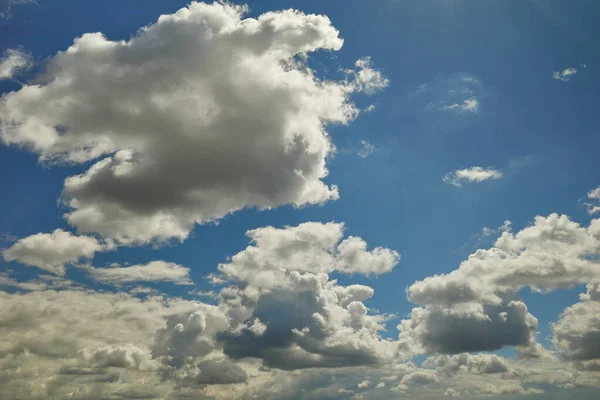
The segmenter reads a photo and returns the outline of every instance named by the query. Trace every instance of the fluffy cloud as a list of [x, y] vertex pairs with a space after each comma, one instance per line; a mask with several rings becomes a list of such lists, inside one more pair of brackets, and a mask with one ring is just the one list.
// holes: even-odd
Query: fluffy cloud
[[568, 360], [573, 361], [578, 368], [585, 370], [600, 371], [600, 281], [595, 281], [587, 285], [587, 292], [581, 296], [582, 301], [564, 310], [558, 322], [553, 325], [553, 342], [562, 357]]
[[0, 57], [0, 80], [5, 79], [11, 79], [16, 72], [29, 66], [31, 62], [31, 55], [17, 49], [7, 49], [1, 59]]
[[307, 222], [294, 227], [277, 228], [271, 227], [258, 228], [247, 232], [247, 236], [251, 238], [252, 244], [244, 250], [233, 256], [229, 263], [219, 265], [219, 270], [226, 279], [244, 281], [251, 285], [267, 288], [281, 286], [286, 280], [289, 271], [320, 273], [329, 273], [334, 271], [349, 274], [379, 275], [390, 271], [399, 263], [400, 255], [395, 251], [380, 247], [368, 251], [366, 242], [358, 237], [350, 236], [344, 239], [344, 223], [327, 223]]
[[96, 252], [105, 250], [110, 247], [102, 244], [95, 238], [87, 236], [79, 236], [73, 235], [69, 232], [57, 228], [52, 234], [40, 233], [22, 239], [1, 253], [6, 261], [17, 261], [23, 264], [34, 266], [58, 275], [64, 275], [64, 265], [67, 263], [73, 263], [83, 258], [92, 258]]
[[476, 304], [472, 304], [448, 308], [441, 306], [433, 306], [413, 309], [410, 318], [402, 321], [398, 328], [400, 332], [400, 351], [415, 354], [432, 353], [455, 354], [465, 352], [490, 351], [497, 350], [505, 346], [520, 346], [527, 347], [535, 345], [535, 335], [538, 325], [537, 319], [529, 313], [526, 305], [520, 301], [509, 301], [497, 306], [483, 306]]
[[387, 85], [387, 81], [372, 67], [369, 59], [360, 59], [350, 77], [342, 81], [322, 81], [297, 57], [320, 49], [339, 50], [343, 42], [327, 17], [292, 11], [270, 12], [255, 18], [244, 18], [246, 7], [217, 3], [192, 3], [174, 14], [161, 16], [157, 22], [143, 28], [128, 41], [110, 41], [99, 33], [88, 33], [76, 39], [72, 46], [50, 58], [41, 83], [23, 86], [19, 91], [5, 94], [0, 100], [1, 139], [7, 144], [23, 146], [40, 155], [40, 160], [82, 163], [105, 156], [84, 173], [65, 179], [63, 195], [71, 210], [65, 218], [80, 231], [98, 233], [125, 243], [186, 238], [194, 224], [214, 220], [245, 207], [266, 209], [285, 204], [297, 206], [322, 203], [339, 197], [337, 189], [322, 182], [328, 172], [325, 163], [334, 148], [324, 128], [331, 123], [349, 123], [359, 112], [348, 99], [354, 91], [370, 93]]
[[534, 224], [515, 234], [505, 230], [491, 249], [476, 251], [455, 270], [448, 274], [436, 275], [416, 282], [407, 289], [408, 298], [421, 306], [412, 310], [411, 318], [400, 323], [400, 350], [406, 352], [455, 353], [498, 349], [504, 346], [521, 346], [521, 356], [542, 357], [535, 338], [538, 320], [527, 311], [526, 305], [515, 296], [522, 287], [529, 287], [535, 291], [567, 288], [599, 278], [600, 272], [596, 256], [600, 251], [600, 236], [598, 232], [598, 220], [592, 221], [587, 229], [563, 215], [552, 214], [547, 217], [536, 217]]
[[456, 171], [447, 173], [443, 178], [444, 182], [451, 184], [457, 187], [461, 187], [464, 183], [477, 183], [492, 179], [500, 179], [503, 175], [501, 172], [491, 168], [484, 168], [477, 166], [468, 168], [456, 170]]
[[560, 80], [566, 82], [570, 80], [573, 75], [577, 74], [577, 69], [573, 68], [567, 68], [561, 71], [557, 71], [553, 72], [553, 76], [552, 74], [553, 79]]

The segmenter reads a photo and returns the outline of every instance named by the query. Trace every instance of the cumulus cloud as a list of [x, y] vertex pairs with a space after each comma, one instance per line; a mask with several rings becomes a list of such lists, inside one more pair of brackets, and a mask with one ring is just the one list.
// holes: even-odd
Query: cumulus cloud
[[600, 281], [593, 281], [587, 285], [587, 292], [581, 296], [582, 301], [564, 310], [559, 319], [553, 326], [553, 342], [560, 355], [564, 358], [575, 363], [578, 368], [585, 370], [600, 371]]
[[597, 255], [600, 250], [600, 232], [598, 220], [593, 220], [587, 229], [563, 215], [552, 214], [547, 217], [536, 217], [534, 224], [516, 233], [505, 231], [497, 240], [492, 248], [475, 252], [455, 270], [448, 274], [436, 275], [416, 282], [407, 289], [408, 298], [421, 306], [412, 310], [411, 318], [400, 323], [400, 347], [402, 351], [454, 353], [500, 349], [504, 346], [522, 346], [522, 355], [541, 356], [535, 338], [538, 320], [528, 312], [526, 305], [515, 297], [520, 288], [529, 287], [535, 291], [567, 288], [598, 279], [599, 273]]
[[400, 262], [400, 256], [396, 251], [380, 247], [368, 251], [367, 244], [362, 238], [351, 236], [344, 239], [344, 223], [327, 223], [307, 222], [294, 227], [277, 228], [273, 227], [265, 227], [248, 231], [247, 235], [252, 241], [251, 245], [231, 258], [229, 263], [219, 265], [219, 271], [228, 280], [245, 281], [252, 285], [269, 288], [280, 286], [285, 283], [290, 271], [317, 273], [329, 273], [336, 271], [347, 274], [379, 275], [390, 271]]
[[439, 381], [434, 372], [428, 371], [420, 370], [422, 371], [416, 371], [408, 374], [404, 376], [401, 380], [401, 385], [411, 386], [412, 384], [425, 385], [432, 383], [435, 383]]
[[6, 261], [17, 261], [23, 264], [37, 267], [55, 274], [64, 275], [65, 272], [64, 265], [68, 263], [74, 263], [83, 258], [91, 259], [96, 252], [103, 251], [111, 247], [101, 244], [95, 237], [73, 235], [69, 232], [60, 229], [56, 229], [53, 233], [40, 233], [21, 239], [9, 248], [1, 252]]
[[443, 177], [443, 181], [458, 187], [462, 187], [463, 184], [468, 183], [479, 183], [490, 179], [494, 180], [500, 178], [504, 175], [499, 171], [492, 168], [485, 168], [477, 166], [461, 169], [448, 173]]
[[553, 79], [560, 80], [566, 82], [570, 80], [573, 75], [577, 74], [577, 69], [575, 68], [567, 68], [561, 71], [557, 71], [553, 72], [553, 76], [552, 74]]
[[333, 153], [334, 147], [325, 129], [328, 123], [349, 123], [359, 113], [348, 97], [355, 92], [370, 93], [387, 85], [387, 80], [374, 70], [368, 58], [359, 60], [351, 77], [342, 81], [320, 80], [299, 57], [317, 50], [339, 50], [344, 43], [327, 17], [293, 11], [269, 12], [254, 18], [245, 18], [246, 7], [219, 3], [207, 4], [194, 2], [174, 14], [164, 15], [126, 41], [111, 41], [99, 33], [89, 33], [76, 38], [72, 46], [50, 58], [39, 84], [26, 84], [18, 91], [4, 94], [0, 100], [0, 137], [4, 143], [25, 147], [39, 154], [41, 161], [83, 163], [103, 157], [82, 174], [69, 177], [64, 184], [63, 197], [72, 210], [65, 216], [80, 232], [93, 232], [127, 243], [186, 238], [194, 224], [215, 220], [244, 207], [266, 209], [286, 204], [297, 206], [321, 203], [338, 198], [338, 189], [323, 182], [327, 174], [326, 159]]
[[20, 70], [27, 68], [31, 63], [31, 55], [22, 51], [18, 49], [7, 49], [0, 60], [0, 80], [5, 79], [10, 79]]
[[192, 282], [189, 277], [189, 269], [180, 265], [163, 261], [153, 261], [144, 265], [137, 265], [122, 267], [99, 268], [87, 267], [86, 271], [90, 274], [92, 278], [99, 282], [111, 284], [120, 285], [138, 282], [170, 282], [181, 285], [190, 285]]
[[361, 158], [366, 158], [371, 155], [375, 152], [375, 146], [368, 141], [363, 139], [360, 142], [362, 146], [357, 155]]

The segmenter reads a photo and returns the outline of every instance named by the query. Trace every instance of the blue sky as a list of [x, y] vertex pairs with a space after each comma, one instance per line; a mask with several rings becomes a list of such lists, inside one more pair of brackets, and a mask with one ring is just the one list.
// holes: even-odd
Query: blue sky
[[[514, 236], [529, 226], [542, 226], [533, 218], [558, 213], [586, 228], [595, 220], [588, 203], [593, 202], [592, 190], [600, 184], [597, 149], [600, 144], [597, 80], [600, 5], [593, 1], [572, 2], [553, 0], [501, 1], [438, 0], [260, 1], [248, 1], [248, 18], [257, 18], [266, 12], [294, 8], [308, 14], [326, 15], [344, 40], [342, 49], [310, 51], [306, 64], [320, 81], [348, 83], [352, 102], [362, 113], [346, 124], [328, 124], [325, 128], [336, 150], [326, 157], [327, 176], [316, 179], [339, 188], [339, 198], [317, 205], [306, 203], [294, 208], [291, 201], [277, 201], [261, 211], [251, 205], [232, 208], [227, 216], [215, 215], [216, 222], [197, 223], [184, 240], [170, 239], [167, 244], [148, 239], [139, 243], [118, 243], [115, 251], [98, 251], [88, 263], [99, 270], [112, 264], [145, 265], [159, 259], [185, 267], [194, 286], [148, 281], [138, 284], [162, 292], [166, 297], [220, 304], [218, 300], [191, 296], [189, 290], [218, 291], [223, 285], [214, 286], [206, 277], [250, 244], [246, 231], [268, 226], [281, 228], [311, 221], [345, 223], [345, 236], [362, 237], [370, 249], [379, 246], [400, 253], [401, 261], [384, 274], [348, 274], [334, 269], [328, 274], [344, 286], [355, 284], [371, 286], [376, 294], [365, 301], [365, 306], [391, 316], [379, 337], [396, 341], [400, 320], [410, 320], [412, 308], [440, 306], [407, 299], [407, 288], [425, 278], [453, 271], [476, 250], [492, 248], [508, 219]], [[154, 23], [160, 15], [174, 13], [188, 2], [170, 0], [83, 2], [68, 0], [40, 0], [35, 4], [14, 4], [0, 23], [0, 49], [8, 60], [8, 49], [18, 49], [30, 68], [16, 69], [0, 83], [3, 100], [40, 78], [46, 64], [84, 33], [102, 32], [109, 41], [127, 40], [141, 28]], [[100, 230], [86, 230], [62, 216], [74, 208], [58, 202], [66, 177], [84, 173], [101, 158], [115, 154], [115, 149], [80, 163], [39, 164], [41, 151], [2, 130], [0, 219], [1, 247], [8, 250], [22, 238], [59, 229], [86, 234], [102, 242], [112, 236]], [[552, 339], [559, 336], [552, 328], [566, 308], [579, 302], [579, 295], [585, 292], [591, 273], [574, 279], [557, 291], [551, 282], [535, 283], [551, 293], [541, 294], [518, 288], [510, 294], [526, 303], [528, 312], [537, 318], [536, 340], [563, 363], [566, 372], [584, 377], [574, 385], [580, 396], [597, 394], [600, 376], [572, 363]], [[518, 384], [521, 389], [468, 389], [457, 384], [468, 378], [456, 376], [449, 381], [463, 399], [480, 394], [567, 398], [572, 395], [549, 377], [540, 386], [525, 379], [498, 382], [498, 388]], [[389, 398], [407, 393], [425, 398], [453, 394], [445, 390], [442, 378], [406, 379], [399, 377]], [[5, 253], [0, 270], [16, 282], [38, 282], [44, 269], [23, 266], [23, 254], [10, 258]], [[64, 277], [92, 291], [127, 292], [133, 287], [103, 284], [68, 261]], [[378, 370], [371, 372], [362, 365], [353, 365], [359, 383], [370, 378], [373, 391], [336, 392], [342, 398], [385, 398], [375, 388]], [[365, 69], [388, 81], [371, 94], [357, 87], [360, 68], [355, 62], [369, 56], [372, 63]], [[455, 185], [444, 177], [462, 170], [470, 177], [475, 166], [498, 174], [484, 179], [466, 178]], [[600, 269], [594, 247], [576, 254], [576, 260], [587, 257], [592, 271]], [[504, 342], [494, 351], [517, 364], [514, 345]], [[324, 393], [305, 397], [292, 389], [280, 398], [337, 398]], [[7, 296], [32, 293], [14, 284], [3, 287]], [[410, 355], [419, 361], [438, 354], [422, 342], [427, 351]], [[215, 396], [209, 385], [193, 387], [207, 397]], [[43, 118], [32, 109], [23, 109], [19, 117]], [[0, 106], [0, 120], [9, 120], [10, 108]], [[540, 248], [554, 243], [540, 233]], [[76, 124], [61, 114], [58, 124]], [[370, 150], [360, 155], [365, 140]], [[16, 305], [27, 300], [11, 296]], [[598, 355], [582, 360], [598, 362]], [[525, 364], [522, 368], [547, 368]], [[537, 363], [550, 362], [540, 356]]]

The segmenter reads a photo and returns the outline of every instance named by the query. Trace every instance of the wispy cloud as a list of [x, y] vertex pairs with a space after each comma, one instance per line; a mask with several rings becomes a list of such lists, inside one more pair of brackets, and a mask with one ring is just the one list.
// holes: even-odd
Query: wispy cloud
[[475, 166], [469, 168], [456, 170], [448, 173], [443, 177], [443, 181], [458, 187], [462, 187], [463, 184], [468, 183], [479, 183], [491, 179], [500, 179], [503, 175], [500, 171], [490, 168], [483, 168], [479, 166]]
[[479, 101], [475, 98], [470, 99], [464, 100], [462, 104], [456, 103], [453, 104], [448, 106], [444, 106], [439, 109], [444, 110], [452, 110], [472, 112], [477, 112], [479, 109]]
[[571, 78], [574, 75], [578, 72], [576, 68], [567, 68], [561, 71], [556, 71], [552, 74], [553, 79], [560, 80], [566, 82], [568, 82]]
[[422, 100], [426, 100], [425, 111], [450, 111], [460, 113], [477, 113], [481, 105], [481, 100], [480, 98], [483, 93], [483, 86], [479, 78], [469, 75], [464, 74], [447, 77], [441, 77], [430, 83], [419, 85], [413, 95]]
[[375, 146], [366, 140], [362, 139], [361, 142], [362, 148], [358, 151], [358, 156], [362, 158], [366, 158], [374, 153], [375, 149]]
[[587, 195], [587, 202], [583, 204], [587, 207], [587, 211], [590, 215], [593, 214], [600, 212], [600, 186], [590, 191]]
[[37, 0], [0, 0], [0, 19], [8, 19], [12, 17], [13, 13], [13, 8], [16, 6], [30, 4], [37, 4]]

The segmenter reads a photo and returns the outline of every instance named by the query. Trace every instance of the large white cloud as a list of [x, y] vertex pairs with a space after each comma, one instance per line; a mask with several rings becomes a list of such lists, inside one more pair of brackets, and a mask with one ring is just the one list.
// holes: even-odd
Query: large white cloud
[[74, 263], [81, 259], [88, 259], [93, 257], [96, 252], [108, 249], [111, 247], [100, 243], [96, 238], [85, 236], [77, 236], [61, 229], [57, 229], [50, 234], [44, 233], [40, 233], [21, 239], [9, 248], [2, 252], [4, 259], [8, 261], [17, 261], [23, 264], [34, 266], [59, 275], [64, 275], [64, 265], [67, 263]]
[[76, 39], [71, 47], [49, 59], [46, 72], [33, 84], [26, 84], [20, 90], [3, 95], [0, 101], [0, 137], [7, 144], [23, 146], [39, 154], [42, 161], [63, 161], [81, 163], [105, 156], [84, 173], [66, 179], [63, 195], [72, 210], [65, 216], [79, 231], [94, 232], [126, 242], [187, 237], [194, 224], [214, 220], [245, 207], [270, 208], [285, 204], [297, 206], [321, 203], [338, 197], [337, 188], [321, 181], [327, 175], [326, 158], [335, 150], [324, 128], [330, 123], [348, 123], [359, 113], [349, 100], [350, 93], [363, 91], [370, 93], [387, 85], [387, 80], [371, 67], [370, 58], [360, 59], [351, 75], [339, 81], [321, 80], [297, 56], [320, 50], [339, 50], [343, 42], [327, 17], [293, 11], [269, 12], [256, 18], [243, 18], [246, 8], [222, 3], [194, 3], [174, 14], [162, 15], [157, 22], [145, 27], [128, 41], [111, 41], [99, 33], [88, 33]]

